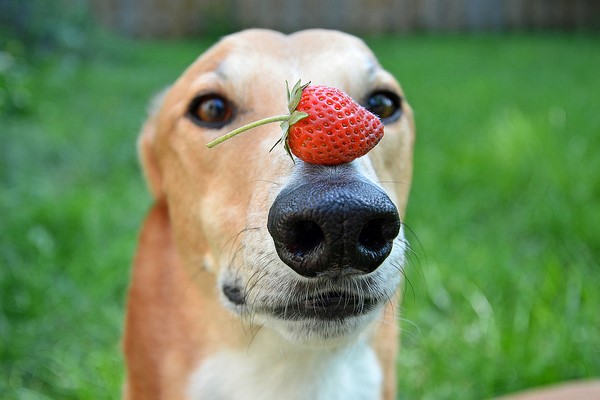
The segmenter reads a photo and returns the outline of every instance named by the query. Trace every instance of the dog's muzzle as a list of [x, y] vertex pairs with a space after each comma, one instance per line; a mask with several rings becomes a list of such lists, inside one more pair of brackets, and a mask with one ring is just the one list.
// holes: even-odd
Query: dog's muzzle
[[354, 174], [330, 172], [326, 174], [312, 175], [303, 178], [291, 187], [282, 190], [270, 208], [268, 220], [268, 229], [280, 259], [297, 273], [305, 277], [338, 276], [367, 274], [377, 269], [391, 252], [393, 241], [399, 233], [401, 223], [396, 207], [385, 193], [379, 188], [359, 178]]

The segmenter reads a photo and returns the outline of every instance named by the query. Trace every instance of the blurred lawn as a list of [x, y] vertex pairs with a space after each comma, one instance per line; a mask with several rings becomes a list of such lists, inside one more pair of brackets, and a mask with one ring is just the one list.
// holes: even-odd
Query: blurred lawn
[[[526, 36], [470, 37], [386, 37], [367, 40], [385, 66], [400, 79], [416, 112], [418, 130], [414, 182], [407, 218], [413, 250], [402, 308], [403, 343], [399, 366], [401, 399], [479, 399], [532, 386], [575, 378], [600, 376], [600, 127], [599, 36]], [[33, 112], [28, 115], [0, 115], [0, 399], [118, 399], [123, 372], [120, 346], [125, 292], [138, 228], [150, 202], [136, 162], [135, 141], [149, 98], [177, 76], [209, 42], [136, 43], [112, 38], [101, 41], [89, 60], [61, 57], [36, 66], [29, 94]]]

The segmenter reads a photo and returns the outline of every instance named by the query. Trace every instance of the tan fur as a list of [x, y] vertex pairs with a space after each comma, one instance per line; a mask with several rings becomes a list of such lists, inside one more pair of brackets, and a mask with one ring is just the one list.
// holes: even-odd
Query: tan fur
[[[140, 157], [155, 203], [142, 228], [129, 293], [124, 344], [127, 366], [125, 397], [132, 400], [186, 399], [186, 381], [199, 362], [220, 348], [246, 348], [256, 330], [221, 305], [217, 285], [217, 273], [236, 257], [235, 250], [249, 215], [256, 215], [257, 223], [264, 216], [259, 209], [267, 210], [277, 191], [276, 182], [290, 174], [294, 165], [281, 149], [269, 150], [280, 134], [277, 124], [258, 128], [211, 150], [204, 148], [207, 142], [238, 126], [257, 119], [286, 112], [284, 80], [294, 83], [297, 79], [337, 87], [356, 97], [366, 96], [372, 88], [392, 88], [402, 93], [396, 81], [378, 65], [373, 55], [361, 41], [341, 33], [325, 31], [310, 31], [288, 36], [268, 31], [254, 30], [230, 36], [209, 50], [190, 66], [165, 94], [161, 104], [145, 125], [139, 141]], [[405, 102], [403, 119], [387, 128], [383, 141], [369, 155], [380, 180], [404, 216], [412, 172], [412, 154], [414, 127], [410, 107]], [[232, 98], [238, 106], [235, 123], [218, 130], [201, 129], [184, 116], [189, 101], [199, 92], [216, 91]], [[389, 304], [375, 334], [375, 347], [384, 371], [384, 399], [395, 398], [395, 361], [398, 345], [398, 329], [395, 321], [396, 305]]]

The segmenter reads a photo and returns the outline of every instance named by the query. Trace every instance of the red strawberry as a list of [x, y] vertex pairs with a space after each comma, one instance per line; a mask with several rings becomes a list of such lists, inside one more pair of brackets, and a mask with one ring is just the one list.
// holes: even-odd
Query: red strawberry
[[324, 86], [308, 86], [302, 92], [301, 100], [296, 108], [297, 111], [307, 113], [308, 117], [302, 119], [290, 127], [287, 139], [287, 144], [292, 153], [305, 162], [324, 165], [335, 165], [349, 162], [368, 153], [381, 139], [384, 133], [384, 128], [379, 118], [357, 103], [345, 93], [337, 89]]
[[344, 92], [331, 87], [302, 85], [299, 80], [292, 90], [288, 92], [288, 101], [289, 115], [270, 117], [241, 127], [206, 145], [210, 148], [238, 134], [254, 127], [273, 122], [281, 122], [283, 133], [282, 137], [276, 144], [283, 142], [287, 153], [292, 153], [305, 162], [324, 165], [336, 165], [349, 162], [368, 153], [382, 138], [384, 131], [383, 125], [379, 118], [358, 104]]

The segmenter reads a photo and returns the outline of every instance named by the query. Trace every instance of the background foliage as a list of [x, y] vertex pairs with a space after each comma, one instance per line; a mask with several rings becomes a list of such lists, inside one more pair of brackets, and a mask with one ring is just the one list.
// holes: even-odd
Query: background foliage
[[[600, 96], [598, 36], [581, 34], [435, 36], [421, 35], [366, 38], [384, 65], [399, 78], [416, 113], [418, 130], [414, 181], [406, 223], [411, 229], [412, 254], [401, 312], [404, 344], [399, 362], [400, 394], [403, 399], [479, 399], [523, 388], [571, 379], [600, 376], [600, 276], [598, 271], [600, 256], [600, 142]], [[173, 80], [213, 39], [166, 42], [130, 41], [96, 31], [86, 20], [85, 9], [71, 8], [71, 13], [21, 5], [35, 25], [1, 24], [0, 75], [0, 399], [113, 399], [119, 396], [123, 371], [120, 350], [124, 297], [138, 228], [150, 203], [136, 160], [135, 141], [150, 97]]]

